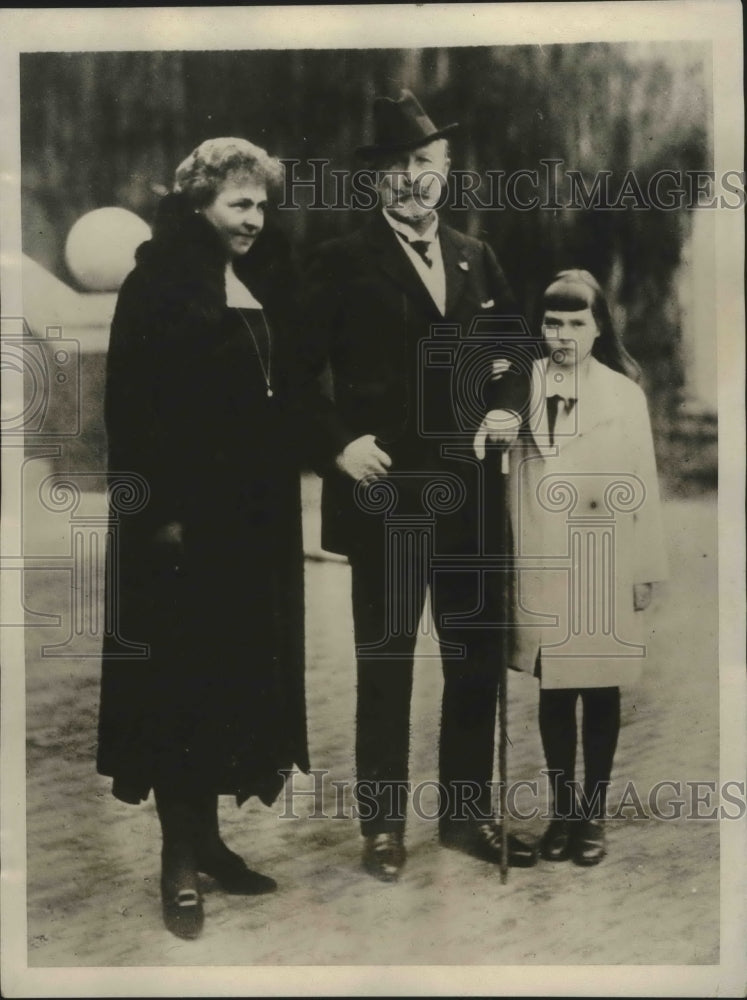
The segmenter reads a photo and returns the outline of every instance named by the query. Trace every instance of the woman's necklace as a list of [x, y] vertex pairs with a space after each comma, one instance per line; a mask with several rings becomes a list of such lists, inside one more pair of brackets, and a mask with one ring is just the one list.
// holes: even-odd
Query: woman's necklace
[[263, 311], [260, 314], [262, 318], [267, 336], [267, 366], [265, 366], [257, 340], [250, 324], [240, 308], [238, 311], [244, 324], [248, 330], [252, 339], [266, 386], [266, 394], [269, 399], [274, 395], [271, 383], [272, 347], [271, 337], [269, 327]]

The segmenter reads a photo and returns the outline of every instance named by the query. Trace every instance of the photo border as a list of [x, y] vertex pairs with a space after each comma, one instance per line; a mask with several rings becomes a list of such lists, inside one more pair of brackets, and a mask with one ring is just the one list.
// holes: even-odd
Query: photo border
[[[236, 38], [252, 39], [251, 48], [356, 48], [569, 43], [583, 41], [690, 40], [713, 41], [714, 171], [743, 170], [744, 135], [741, 6], [728, 0], [622, 3], [453, 4], [299, 7], [173, 8], [6, 10], [0, 12], [0, 122], [2, 129], [0, 207], [3, 315], [23, 316], [20, 275], [20, 154], [19, 53], [27, 51], [190, 50], [237, 49]], [[2, 848], [3, 852], [2, 989], [7, 997], [334, 995], [744, 996], [746, 980], [744, 942], [746, 938], [745, 819], [721, 824], [721, 963], [717, 966], [283, 967], [29, 968], [27, 964], [25, 869], [25, 710], [23, 628], [2, 629]], [[719, 641], [721, 780], [744, 779], [746, 758], [744, 612], [744, 213], [716, 210], [716, 292], [718, 347], [719, 477]], [[1, 550], [21, 551], [13, 545], [20, 532], [19, 490], [3, 475]], [[12, 470], [13, 441], [4, 441], [3, 471]], [[6, 573], [2, 591], [3, 605], [12, 600]]]

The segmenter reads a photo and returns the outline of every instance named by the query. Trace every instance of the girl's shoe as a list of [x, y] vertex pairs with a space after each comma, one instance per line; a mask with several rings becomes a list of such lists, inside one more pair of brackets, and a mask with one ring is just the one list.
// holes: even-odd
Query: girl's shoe
[[540, 852], [543, 859], [555, 862], [566, 861], [572, 853], [575, 828], [578, 824], [562, 817], [552, 819], [540, 841]]
[[573, 843], [573, 857], [576, 864], [583, 866], [592, 866], [598, 864], [606, 854], [605, 831], [602, 821], [584, 820], [579, 825], [579, 829]]

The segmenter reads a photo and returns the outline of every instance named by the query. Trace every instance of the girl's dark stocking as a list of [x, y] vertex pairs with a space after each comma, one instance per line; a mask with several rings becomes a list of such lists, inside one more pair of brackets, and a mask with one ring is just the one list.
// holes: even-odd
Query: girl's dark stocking
[[584, 788], [584, 810], [586, 818], [597, 820], [604, 817], [606, 809], [606, 799], [620, 727], [620, 689], [616, 687], [587, 688], [581, 691], [583, 707], [582, 739], [585, 775]]
[[551, 783], [553, 788], [554, 812], [555, 817], [570, 817], [575, 814], [575, 795], [573, 787], [577, 744], [576, 705], [578, 689], [541, 689], [539, 701], [539, 727]]

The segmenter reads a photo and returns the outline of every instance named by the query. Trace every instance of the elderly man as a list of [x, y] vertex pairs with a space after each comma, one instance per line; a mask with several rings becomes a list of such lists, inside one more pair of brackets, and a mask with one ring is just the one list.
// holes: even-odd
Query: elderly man
[[[500, 658], [500, 572], [487, 572], [485, 523], [498, 512], [484, 509], [491, 472], [483, 456], [485, 439], [504, 445], [514, 439], [528, 392], [527, 364], [514, 363], [504, 332], [523, 328], [510, 289], [490, 247], [441, 223], [437, 212], [450, 167], [447, 136], [457, 125], [437, 128], [410, 92], [404, 90], [399, 100], [378, 97], [374, 105], [375, 142], [356, 151], [375, 172], [379, 205], [365, 226], [353, 234], [315, 248], [309, 270], [312, 297], [310, 319], [320, 335], [334, 385], [333, 431], [339, 451], [324, 480], [322, 545], [349, 557], [358, 677], [356, 753], [358, 807], [364, 841], [363, 866], [382, 881], [396, 881], [405, 860], [404, 828], [407, 806], [410, 708], [415, 642], [428, 591], [439, 640], [444, 679], [439, 755], [439, 833], [441, 842], [497, 864], [501, 859], [501, 832], [492, 810], [495, 720]], [[536, 863], [535, 849], [510, 836], [509, 864], [528, 866]]]

